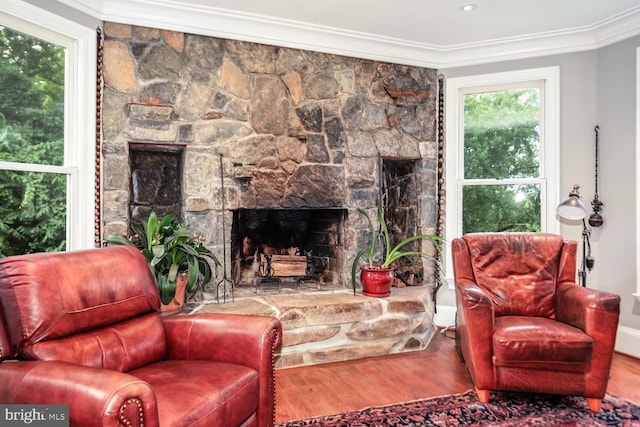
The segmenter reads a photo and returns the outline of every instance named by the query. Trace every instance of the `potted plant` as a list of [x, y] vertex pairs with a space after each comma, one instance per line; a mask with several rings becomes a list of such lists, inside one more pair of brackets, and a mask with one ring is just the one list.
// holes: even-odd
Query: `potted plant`
[[[371, 241], [368, 247], [364, 248], [357, 253], [352, 265], [352, 284], [355, 296], [356, 291], [356, 274], [359, 265], [361, 270], [360, 279], [362, 287], [362, 293], [367, 296], [380, 297], [389, 296], [394, 279], [393, 263], [403, 257], [420, 256], [430, 256], [424, 252], [412, 250], [402, 252], [402, 248], [412, 242], [423, 239], [428, 239], [433, 243], [436, 250], [440, 250], [438, 243], [442, 238], [432, 235], [418, 235], [407, 237], [392, 247], [389, 234], [382, 209], [379, 205], [376, 212], [376, 217], [384, 242], [383, 258], [378, 264], [374, 260], [379, 240], [372, 220], [367, 212], [360, 208], [356, 209], [367, 219], [371, 237]], [[367, 253], [367, 263], [360, 266], [360, 260]]]
[[185, 298], [185, 292], [192, 294], [212, 279], [212, 271], [209, 259], [217, 269], [220, 263], [216, 256], [204, 246], [204, 237], [190, 231], [187, 225], [179, 223], [172, 213], [159, 219], [153, 211], [147, 220], [141, 220], [142, 227], [131, 226], [135, 234], [131, 237], [115, 234], [108, 236], [107, 241], [114, 244], [124, 244], [134, 246], [139, 249], [146, 259], [156, 282], [163, 305], [162, 312], [181, 311]]

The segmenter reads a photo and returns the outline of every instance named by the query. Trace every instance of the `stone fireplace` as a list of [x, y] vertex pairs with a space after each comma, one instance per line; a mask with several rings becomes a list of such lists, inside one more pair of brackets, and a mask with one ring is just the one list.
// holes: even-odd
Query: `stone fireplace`
[[[128, 233], [136, 212], [149, 210], [148, 204], [135, 207], [137, 182], [142, 175], [134, 167], [141, 150], [163, 151], [177, 165], [173, 171], [180, 179], [180, 189], [160, 187], [178, 198], [171, 204], [177, 216], [207, 238], [207, 244], [221, 259], [226, 252], [225, 264], [238, 286], [251, 283], [256, 248], [242, 249], [246, 236], [252, 245], [272, 246], [274, 235], [291, 242], [277, 242], [279, 252], [311, 251], [320, 284], [325, 287], [351, 287], [350, 266], [357, 249], [365, 245], [369, 235], [367, 222], [356, 210], [361, 207], [373, 216], [383, 194], [392, 234], [435, 233], [437, 201], [436, 70], [174, 32], [166, 30], [105, 23], [102, 168], [103, 238], [112, 233]], [[294, 231], [251, 229], [243, 219], [268, 213], [306, 218], [299, 225], [315, 230], [308, 235], [319, 239], [316, 243], [301, 242]], [[146, 174], [144, 179], [158, 185], [166, 174]], [[429, 285], [434, 279], [425, 273], [424, 282]], [[333, 240], [329, 246], [323, 246], [322, 240]]]
[[[223, 271], [230, 275], [236, 292], [243, 289], [255, 296], [195, 305], [194, 310], [277, 315], [284, 327], [284, 344], [277, 361], [279, 367], [318, 363], [425, 348], [434, 332], [432, 287], [414, 286], [398, 289], [387, 299], [368, 298], [351, 292], [351, 264], [358, 250], [369, 243], [368, 222], [357, 210], [362, 208], [373, 217], [381, 199], [392, 235], [401, 238], [408, 234], [436, 234], [438, 150], [436, 136], [437, 70], [120, 24], [104, 24], [104, 89], [102, 99], [102, 239], [112, 233], [129, 234], [131, 224], [151, 210], [175, 214], [206, 239], [206, 244], [225, 264], [215, 281], [206, 288], [204, 298], [217, 292], [213, 289]], [[303, 269], [307, 292], [254, 292], [260, 269], [288, 272], [287, 280], [296, 282]], [[418, 278], [406, 277], [408, 284], [433, 284], [435, 274], [425, 265]], [[281, 264], [264, 264], [262, 256], [270, 252]], [[150, 198], [140, 192], [141, 183], [150, 188]], [[168, 177], [175, 177], [176, 186], [165, 184]], [[421, 250], [433, 250], [426, 242]], [[264, 280], [265, 289], [274, 283]], [[307, 271], [307, 253], [311, 269]]]

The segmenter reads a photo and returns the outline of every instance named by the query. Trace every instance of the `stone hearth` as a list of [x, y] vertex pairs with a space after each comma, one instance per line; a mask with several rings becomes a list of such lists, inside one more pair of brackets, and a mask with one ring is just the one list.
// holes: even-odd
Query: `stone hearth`
[[434, 333], [432, 288], [424, 285], [419, 287], [395, 288], [389, 298], [374, 298], [356, 295], [347, 290], [316, 292], [269, 294], [240, 297], [231, 302], [224, 303], [206, 302], [196, 305], [190, 312], [236, 313], [258, 315], [270, 315], [279, 318], [283, 326], [283, 345], [276, 358], [276, 368], [283, 368], [332, 362], [425, 349]]

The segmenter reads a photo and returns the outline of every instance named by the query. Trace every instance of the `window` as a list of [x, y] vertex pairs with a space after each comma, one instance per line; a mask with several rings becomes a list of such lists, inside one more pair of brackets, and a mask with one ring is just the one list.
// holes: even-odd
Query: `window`
[[[454, 238], [473, 232], [558, 232], [558, 224], [554, 217], [557, 199], [559, 142], [558, 119], [559, 104], [558, 83], [558, 68], [549, 68], [448, 79], [446, 83], [447, 106], [446, 113], [446, 184], [447, 192], [446, 217], [446, 239], [449, 243]], [[447, 272], [452, 275], [449, 262]]]
[[0, 7], [0, 196], [3, 202], [0, 208], [0, 256], [46, 251], [76, 249], [93, 246], [94, 233], [95, 95], [95, 59], [96, 46], [95, 32], [22, 2], [7, 2]]

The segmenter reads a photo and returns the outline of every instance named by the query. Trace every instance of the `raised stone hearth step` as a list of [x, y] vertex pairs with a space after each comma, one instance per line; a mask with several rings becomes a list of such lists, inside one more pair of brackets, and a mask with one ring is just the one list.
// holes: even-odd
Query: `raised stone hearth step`
[[422, 349], [427, 346], [435, 330], [433, 323], [434, 306], [432, 299], [432, 288], [425, 286], [394, 288], [389, 298], [371, 298], [345, 290], [263, 295], [237, 298], [232, 302], [221, 303], [205, 302], [194, 308], [191, 312], [218, 312], [276, 316], [283, 324], [283, 345], [276, 357], [276, 368], [282, 368], [332, 362]]

